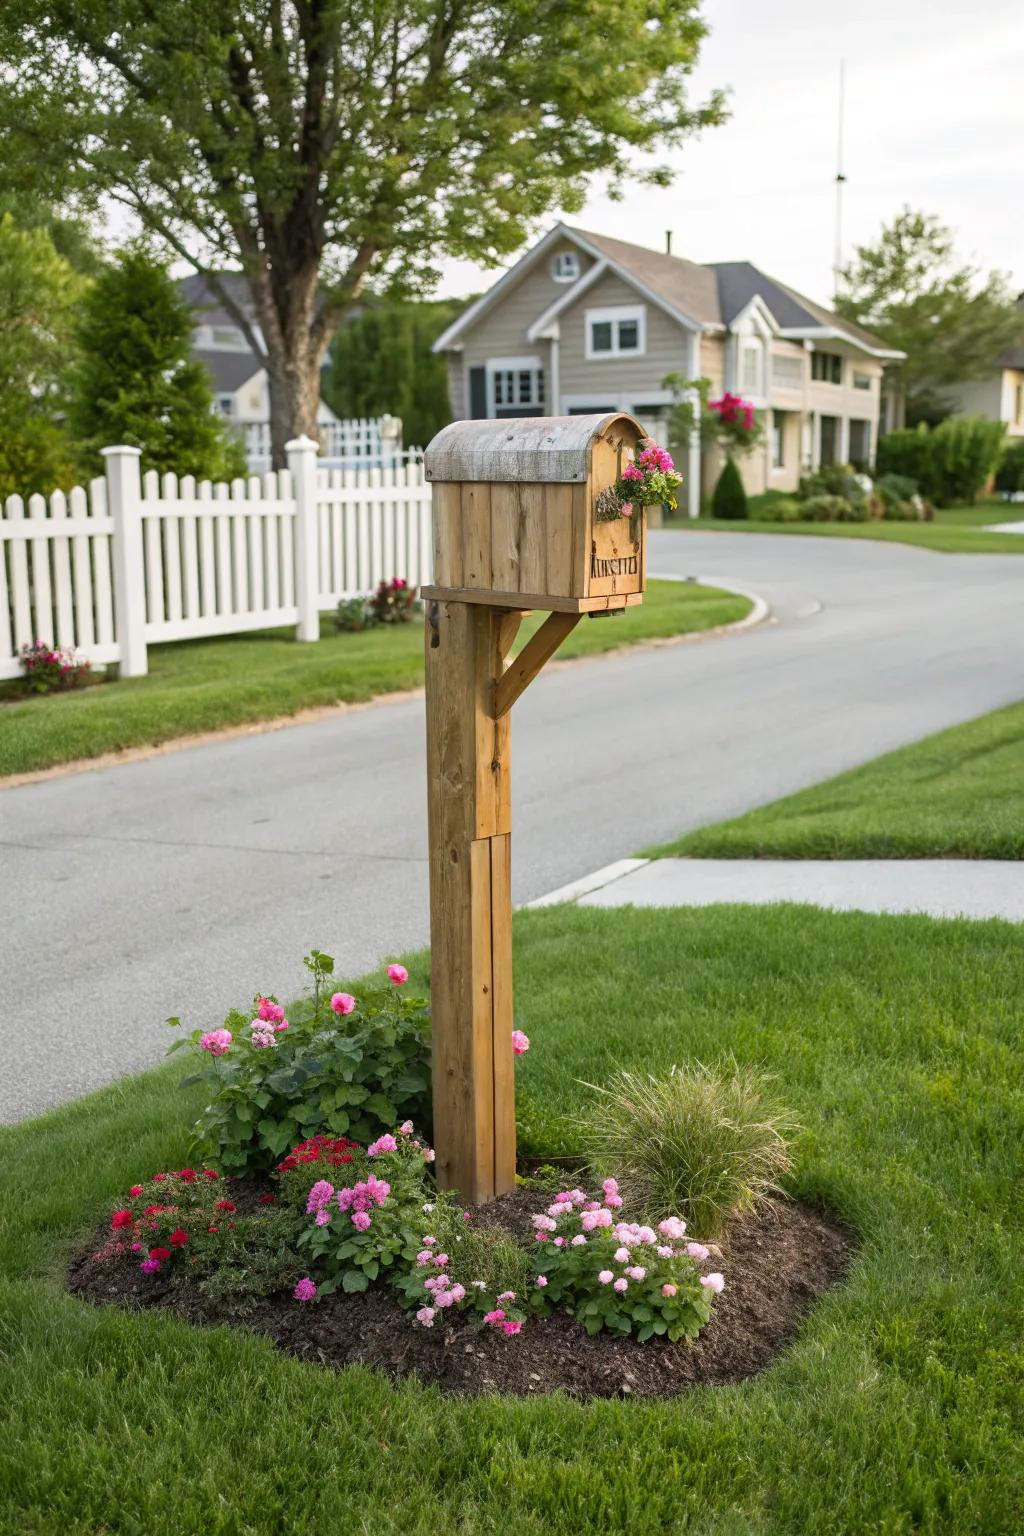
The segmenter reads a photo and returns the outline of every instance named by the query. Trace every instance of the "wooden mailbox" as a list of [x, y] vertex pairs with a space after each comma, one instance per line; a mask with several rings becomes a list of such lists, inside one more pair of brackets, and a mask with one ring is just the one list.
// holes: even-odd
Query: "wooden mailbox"
[[[434, 1133], [439, 1182], [478, 1203], [515, 1186], [514, 1056], [512, 1051], [510, 708], [582, 616], [614, 612], [641, 601], [646, 577], [646, 532], [643, 512], [603, 521], [597, 499], [614, 484], [645, 434], [633, 417], [618, 414], [457, 422], [437, 434], [425, 454], [425, 475], [433, 484], [434, 582], [427, 587], [426, 676]], [[523, 615], [533, 609], [548, 610], [548, 618], [511, 663], [508, 658]]]

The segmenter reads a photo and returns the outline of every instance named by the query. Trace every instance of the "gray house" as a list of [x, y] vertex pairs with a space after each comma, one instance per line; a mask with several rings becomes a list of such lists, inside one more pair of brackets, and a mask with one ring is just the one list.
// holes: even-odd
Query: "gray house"
[[[655, 434], [662, 428], [673, 397], [662, 381], [670, 373], [711, 379], [715, 395], [727, 389], [750, 400], [768, 421], [765, 446], [741, 462], [747, 490], [794, 489], [803, 470], [831, 462], [873, 463], [883, 406], [885, 368], [905, 355], [746, 262], [702, 264], [558, 223], [438, 338], [434, 349], [447, 355], [453, 416], [476, 418], [628, 410]], [[694, 442], [685, 465], [689, 513], [698, 515], [701, 486], [708, 487], [717, 471], [717, 453], [705, 455]]]

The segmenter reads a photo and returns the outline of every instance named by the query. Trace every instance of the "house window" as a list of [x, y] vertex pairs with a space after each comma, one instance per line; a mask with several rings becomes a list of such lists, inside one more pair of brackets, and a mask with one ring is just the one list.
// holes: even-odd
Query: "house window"
[[763, 349], [759, 341], [744, 341], [741, 346], [740, 365], [740, 389], [756, 395], [762, 395]]
[[213, 348], [228, 350], [247, 350], [247, 343], [240, 328], [233, 326], [216, 326], [212, 326], [211, 344]]
[[580, 270], [579, 255], [574, 251], [562, 251], [554, 256], [552, 269], [554, 280], [562, 283], [575, 281], [579, 276]]
[[871, 447], [871, 425], [869, 421], [853, 419], [849, 424], [849, 463], [859, 470], [865, 470], [869, 467]]
[[852, 377], [853, 387], [860, 390], [871, 390], [873, 381], [872, 376], [864, 373], [860, 371], [854, 370]]
[[591, 359], [608, 358], [643, 354], [645, 350], [645, 306], [586, 310], [586, 358]]
[[838, 385], [842, 380], [842, 359], [841, 355], [825, 352], [816, 351], [811, 354], [811, 375], [813, 380]]
[[773, 386], [785, 389], [798, 389], [802, 387], [804, 376], [803, 358], [792, 355], [773, 354], [771, 362], [771, 373]]
[[491, 414], [509, 416], [520, 414], [539, 414], [544, 402], [544, 371], [539, 358], [493, 359], [488, 365]]
[[773, 469], [781, 469], [785, 467], [785, 445], [787, 413], [776, 410], [772, 412], [771, 445], [771, 463]]
[[230, 418], [233, 414], [234, 396], [229, 393], [218, 393], [215, 397], [215, 406], [218, 412], [226, 418]]

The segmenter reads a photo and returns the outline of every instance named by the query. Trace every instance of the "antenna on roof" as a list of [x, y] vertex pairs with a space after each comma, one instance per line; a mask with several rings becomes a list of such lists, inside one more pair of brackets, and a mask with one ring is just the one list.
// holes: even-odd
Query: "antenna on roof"
[[668, 229], [665, 233], [665, 252], [668, 256], [672, 254], [672, 231]]
[[837, 152], [835, 183], [835, 222], [833, 276], [833, 297], [838, 299], [842, 273], [842, 216], [843, 188], [846, 181], [846, 176], [843, 168], [844, 152], [845, 76], [845, 60], [841, 60], [839, 67], [839, 82]]

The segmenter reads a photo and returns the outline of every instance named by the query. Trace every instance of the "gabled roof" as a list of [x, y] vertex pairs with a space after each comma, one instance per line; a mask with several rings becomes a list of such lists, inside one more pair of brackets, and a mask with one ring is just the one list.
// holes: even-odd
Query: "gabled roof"
[[1024, 370], [1024, 346], [1007, 348], [995, 361], [995, 366], [1004, 369]]
[[216, 393], [234, 393], [264, 368], [264, 363], [254, 352], [194, 348], [191, 355], [193, 359], [203, 364], [212, 376]]
[[[567, 239], [588, 253], [603, 269], [614, 272], [689, 329], [723, 330], [757, 299], [784, 335], [843, 339], [875, 356], [895, 360], [906, 356], [877, 337], [761, 271], [750, 262], [697, 263], [611, 237], [558, 223], [437, 339], [433, 351], [449, 350], [498, 301], [554, 243]], [[529, 332], [533, 338], [589, 287], [596, 275], [592, 269], [571, 285], [535, 321]]]
[[709, 268], [716, 274], [723, 319], [729, 325], [756, 295], [763, 300], [783, 332], [797, 333], [826, 331], [841, 339], [846, 339], [876, 355], [900, 360], [905, 355], [865, 329], [847, 320], [768, 275], [749, 262], [709, 263]]

